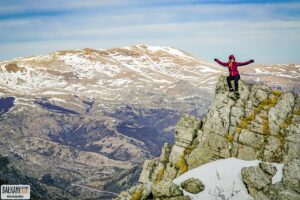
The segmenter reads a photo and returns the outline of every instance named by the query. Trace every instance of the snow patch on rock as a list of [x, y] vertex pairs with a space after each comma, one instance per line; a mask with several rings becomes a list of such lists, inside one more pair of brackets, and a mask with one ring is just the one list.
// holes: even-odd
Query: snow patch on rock
[[[249, 194], [243, 182], [241, 175], [241, 169], [245, 167], [258, 166], [260, 161], [256, 160], [248, 161], [242, 160], [235, 158], [226, 158], [228, 159], [223, 159], [212, 162], [206, 164], [193, 169], [180, 176], [173, 180], [174, 183], [180, 185], [184, 181], [189, 178], [197, 178], [202, 181], [205, 186], [205, 190], [197, 194], [187, 193], [189, 192], [184, 191], [184, 195], [188, 195], [192, 200], [205, 199], [214, 199], [222, 196], [231, 200], [249, 199], [253, 199]], [[282, 178], [282, 168], [283, 164], [279, 164], [271, 163], [277, 168], [277, 172], [273, 178], [272, 183], [280, 182]]]

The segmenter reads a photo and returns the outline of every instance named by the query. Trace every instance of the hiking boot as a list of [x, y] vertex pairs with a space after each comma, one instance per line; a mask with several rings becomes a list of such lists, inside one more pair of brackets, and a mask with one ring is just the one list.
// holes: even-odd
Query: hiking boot
[[229, 88], [229, 92], [233, 92], [234, 91], [233, 88]]
[[240, 95], [238, 91], [236, 91], [233, 93], [237, 96], [239, 96]]

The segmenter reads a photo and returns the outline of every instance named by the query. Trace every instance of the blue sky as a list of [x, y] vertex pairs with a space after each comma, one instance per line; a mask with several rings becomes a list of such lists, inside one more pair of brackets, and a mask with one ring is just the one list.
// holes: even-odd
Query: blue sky
[[267, 1], [255, 0], [172, 0], [109, 0], [45, 0], [41, 1], [35, 0], [0, 0], [0, 60], [6, 60], [16, 57], [46, 54], [58, 50], [85, 48], [107, 48], [127, 46], [135, 44], [142, 44], [169, 46], [184, 50], [202, 59], [211, 60], [215, 57], [226, 60], [229, 54], [235, 54], [238, 60], [254, 59], [258, 63], [272, 64], [277, 63], [300, 63], [300, 1], [283, 1], [271, 0]]

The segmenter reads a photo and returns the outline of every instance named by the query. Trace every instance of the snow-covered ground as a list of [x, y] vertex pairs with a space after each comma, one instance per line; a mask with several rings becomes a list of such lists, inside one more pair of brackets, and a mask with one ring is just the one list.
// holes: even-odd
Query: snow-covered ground
[[[205, 186], [205, 190], [197, 194], [192, 194], [188, 192], [184, 191], [184, 194], [190, 196], [192, 200], [201, 200], [199, 199], [212, 200], [226, 199], [235, 200], [248, 200], [253, 199], [248, 193], [246, 188], [243, 182], [241, 174], [241, 169], [245, 167], [254, 166], [258, 166], [260, 161], [256, 160], [250, 161], [246, 161], [234, 158], [224, 159], [215, 161], [198, 167], [187, 172], [174, 180], [173, 182], [178, 185], [182, 182], [189, 178], [197, 178], [202, 181]], [[272, 182], [273, 184], [282, 180], [282, 170], [283, 164], [272, 163], [277, 169], [277, 173], [273, 176]]]

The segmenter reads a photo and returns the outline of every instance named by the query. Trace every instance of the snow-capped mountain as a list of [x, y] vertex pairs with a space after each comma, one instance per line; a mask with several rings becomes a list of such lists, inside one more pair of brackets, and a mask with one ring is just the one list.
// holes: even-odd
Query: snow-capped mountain
[[[85, 49], [54, 52], [48, 55], [23, 58], [0, 62], [0, 135], [1, 139], [0, 154], [8, 155], [14, 165], [26, 174], [56, 186], [66, 188], [70, 192], [75, 191], [74, 186], [82, 185], [99, 188], [112, 188], [117, 192], [125, 189], [133, 183], [137, 178], [141, 163], [146, 159], [160, 155], [161, 148], [165, 142], [172, 143], [173, 133], [175, 124], [183, 113], [188, 113], [200, 117], [206, 112], [213, 97], [214, 90], [218, 77], [222, 74], [228, 74], [227, 69], [217, 64], [197, 58], [186, 52], [174, 48], [168, 47], [141, 45], [135, 45], [130, 47], [107, 49]], [[300, 65], [292, 64], [288, 65], [251, 65], [240, 68], [242, 78], [254, 82], [264, 82], [275, 87], [299, 89], [299, 79]], [[83, 189], [80, 194], [85, 195], [87, 191]]]
[[[5, 94], [9, 92], [13, 94], [38, 95], [47, 95], [72, 94], [80, 96], [88, 96], [117, 101], [122, 100], [122, 95], [118, 94], [123, 88], [130, 92], [133, 88], [138, 91], [150, 88], [155, 91], [159, 90], [162, 93], [171, 93], [172, 88], [176, 87], [176, 82], [181, 81], [187, 81], [194, 87], [201, 89], [213, 89], [217, 77], [226, 70], [222, 67], [210, 62], [196, 58], [189, 54], [173, 48], [167, 47], [140, 45], [137, 45], [128, 47], [103, 50], [87, 49], [55, 52], [48, 55], [23, 58], [18, 58], [14, 60], [0, 62], [1, 70], [1, 92]], [[281, 82], [285, 79], [295, 79], [296, 82], [299, 77], [300, 65], [273, 65], [267, 66], [259, 64], [251, 67], [240, 67], [242, 74], [246, 76], [253, 76], [258, 80], [269, 80], [260, 77], [268, 76], [272, 76], [275, 82]], [[178, 92], [179, 96], [183, 94]], [[290, 80], [289, 83], [294, 82]]]
[[112, 101], [116, 102], [126, 100], [127, 95], [134, 95], [135, 98], [130, 98], [131, 102], [140, 101], [136, 95], [148, 96], [143, 94], [148, 92], [164, 94], [184, 98], [189, 96], [187, 92], [182, 90], [185, 82], [192, 88], [203, 89], [212, 89], [215, 82], [215, 78], [221, 73], [223, 69], [213, 64], [203, 60], [198, 59], [188, 54], [169, 47], [160, 47], [141, 45], [137, 45], [129, 47], [111, 49], [105, 50], [87, 49], [68, 51], [55, 52], [49, 55], [24, 58], [18, 58], [12, 61], [1, 62], [1, 94], [9, 94], [37, 96], [56, 96], [69, 94], [100, 99], [104, 101]]
[[[217, 78], [222, 74], [227, 74], [227, 69], [214, 63], [200, 59], [180, 50], [168, 47], [140, 45], [136, 45], [128, 47], [109, 49], [85, 49], [55, 52], [48, 55], [23, 58], [0, 62], [0, 95], [25, 96], [27, 98], [18, 98], [16, 102], [24, 105], [33, 101], [37, 97], [47, 97], [49, 101], [71, 105], [68, 100], [76, 96], [82, 99], [96, 99], [105, 104], [124, 105], [129, 104], [154, 106], [163, 105], [169, 107], [177, 107], [178, 103], [195, 99], [199, 102], [203, 96], [212, 95]], [[252, 81], [259, 81], [283, 88], [295, 88], [299, 87], [300, 65], [273, 65], [267, 66], [258, 64], [243, 67], [239, 67], [243, 78]], [[73, 101], [73, 105], [79, 109], [85, 106]]]

